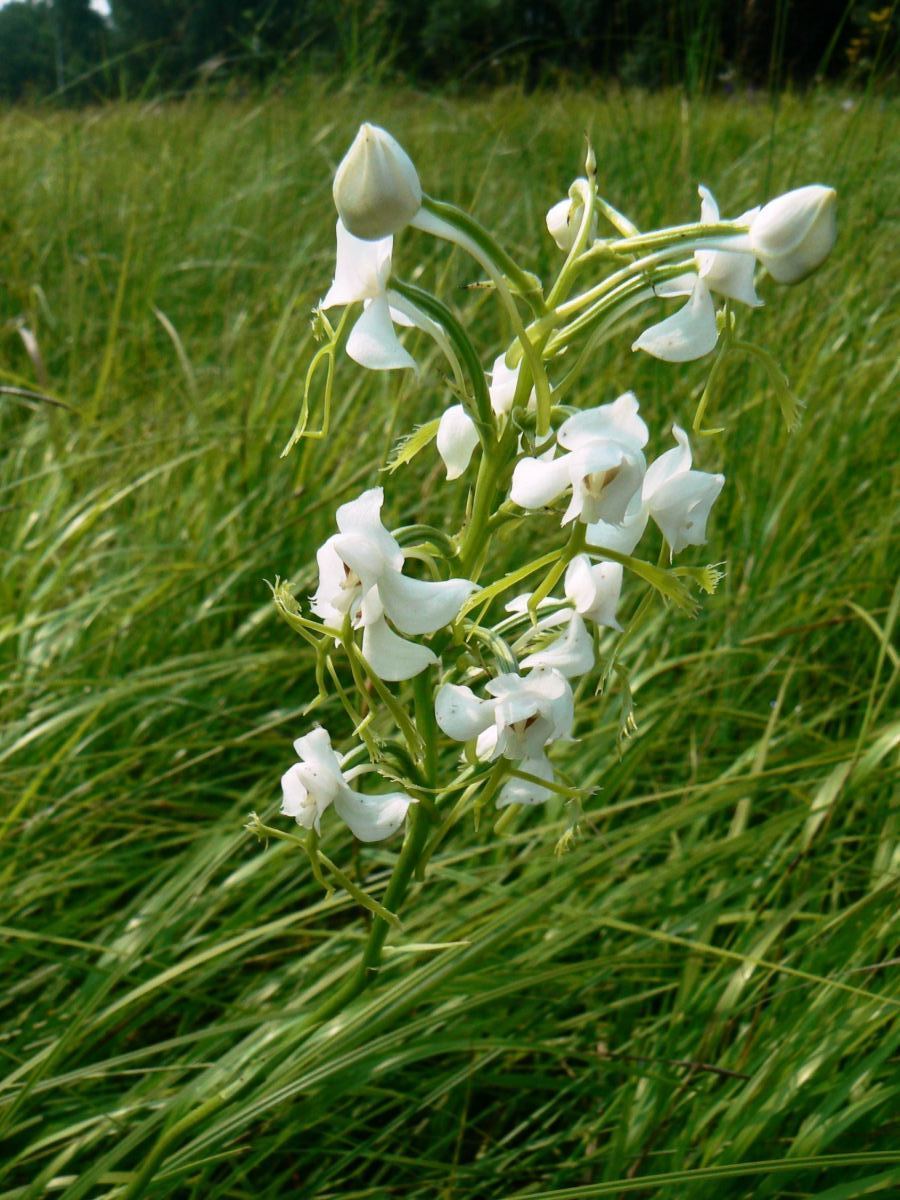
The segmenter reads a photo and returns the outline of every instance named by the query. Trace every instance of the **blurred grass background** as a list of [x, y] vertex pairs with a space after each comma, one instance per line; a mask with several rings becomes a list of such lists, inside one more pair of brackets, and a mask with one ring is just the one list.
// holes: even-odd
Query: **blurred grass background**
[[[896, 215], [898, 120], [890, 102], [832, 93], [723, 100], [605, 89], [526, 96], [513, 89], [469, 100], [310, 81], [271, 97], [0, 114], [0, 384], [48, 392], [72, 408], [0, 395], [0, 792], [3, 802], [0, 1200], [50, 1196], [319, 1197], [853, 1197], [897, 1193], [898, 1040], [897, 573]], [[332, 529], [334, 507], [374, 482], [395, 438], [451, 402], [438, 363], [417, 340], [422, 378], [367, 374], [340, 360], [332, 434], [282, 460], [310, 348], [308, 316], [333, 271], [332, 170], [363, 117], [391, 128], [416, 160], [428, 192], [468, 206], [544, 278], [557, 259], [542, 216], [580, 171], [586, 130], [595, 142], [603, 192], [643, 227], [695, 219], [698, 181], [711, 185], [726, 215], [807, 181], [839, 188], [841, 236], [830, 262], [799, 289], [764, 288], [767, 306], [744, 326], [780, 359], [807, 406], [801, 431], [788, 437], [759, 367], [736, 363], [710, 421], [728, 432], [697, 447], [698, 465], [727, 473], [706, 548], [683, 561], [726, 560], [727, 578], [694, 622], [661, 609], [626, 651], [639, 732], [617, 756], [621, 695], [582, 700], [576, 742], [560, 761], [571, 782], [596, 788], [573, 849], [553, 855], [570, 815], [557, 802], [521, 816], [504, 840], [466, 823], [445, 841], [407, 905], [375, 988], [337, 1021], [309, 1036], [301, 1017], [353, 967], [365, 919], [341, 894], [325, 899], [290, 845], [261, 846], [241, 829], [251, 809], [276, 822], [279, 782], [314, 689], [310, 653], [274, 616], [265, 580], [289, 576], [301, 598], [315, 586], [315, 549]], [[671, 421], [690, 422], [705, 364], [674, 368], [630, 354], [628, 337], [598, 352], [584, 375], [580, 404], [599, 404], [634, 386], [660, 452]], [[464, 308], [488, 366], [507, 336], [488, 299], [462, 291], [473, 269], [459, 254], [411, 232], [398, 239], [395, 264]], [[459, 518], [463, 485], [444, 488], [432, 450], [389, 479], [387, 523]], [[380, 894], [398, 843], [354, 849], [333, 824], [325, 848]], [[350, 727], [336, 704], [314, 714], [344, 738]], [[559, 531], [537, 519], [530, 528], [553, 545]]]

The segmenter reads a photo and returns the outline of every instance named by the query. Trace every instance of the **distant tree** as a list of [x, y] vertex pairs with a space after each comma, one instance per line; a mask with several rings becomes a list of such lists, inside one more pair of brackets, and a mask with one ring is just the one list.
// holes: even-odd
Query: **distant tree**
[[0, 96], [5, 100], [20, 100], [31, 94], [45, 94], [53, 89], [55, 82], [53, 33], [46, 6], [17, 1], [0, 9]]

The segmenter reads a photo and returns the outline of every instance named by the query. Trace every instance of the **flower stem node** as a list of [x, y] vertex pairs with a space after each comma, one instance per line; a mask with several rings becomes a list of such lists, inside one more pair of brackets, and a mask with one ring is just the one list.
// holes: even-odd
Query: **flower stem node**
[[398, 142], [385, 129], [364, 122], [336, 172], [333, 185], [334, 202], [343, 224], [355, 237], [365, 240], [379, 240], [394, 234], [408, 224], [418, 213], [422, 200], [422, 188], [415, 166]]
[[837, 236], [836, 217], [836, 193], [832, 188], [816, 184], [793, 190], [771, 201], [763, 207], [751, 224], [749, 238], [751, 247], [757, 258], [776, 282], [790, 285], [802, 281], [821, 265], [831, 252]]

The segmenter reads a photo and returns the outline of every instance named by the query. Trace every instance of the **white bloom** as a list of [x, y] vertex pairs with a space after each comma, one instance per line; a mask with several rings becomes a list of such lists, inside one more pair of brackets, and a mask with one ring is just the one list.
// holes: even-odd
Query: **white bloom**
[[597, 624], [621, 631], [616, 612], [621, 593], [623, 578], [622, 564], [606, 561], [593, 564], [585, 553], [574, 558], [568, 566], [564, 583], [565, 596], [578, 615]]
[[562, 423], [557, 434], [557, 444], [568, 452], [552, 460], [525, 458], [516, 465], [509, 497], [526, 510], [544, 507], [570, 488], [573, 496], [561, 523], [565, 524], [577, 518], [588, 524], [601, 520], [616, 524], [622, 521], [634, 494], [640, 489], [646, 467], [642, 449], [648, 438], [647, 426], [638, 415], [638, 402], [632, 393], [626, 393], [610, 404], [575, 414]]
[[[713, 292], [756, 308], [762, 304], [755, 290], [754, 279], [756, 260], [749, 247], [745, 250], [705, 250], [694, 253], [697, 272], [681, 275], [657, 285], [654, 291], [661, 297], [689, 296], [687, 304], [671, 316], [645, 330], [632, 345], [632, 350], [642, 350], [659, 359], [670, 362], [695, 361], [714, 350], [718, 336]], [[698, 189], [701, 199], [701, 224], [717, 224], [720, 219], [718, 206], [710, 190], [702, 185]], [[751, 223], [760, 210], [756, 208], [742, 214], [736, 221]]]
[[[552, 782], [552, 767], [546, 758], [545, 748], [550, 742], [570, 736], [574, 718], [574, 699], [568, 680], [555, 668], [539, 668], [524, 676], [513, 673], [502, 674], [487, 682], [486, 689], [490, 698], [480, 701], [468, 686], [444, 684], [438, 692], [435, 704], [436, 722], [446, 735], [458, 741], [476, 740], [476, 754], [480, 759], [491, 761], [504, 757], [519, 764], [523, 770]], [[547, 789], [518, 779], [505, 787], [498, 800], [498, 808], [510, 803], [539, 803], [547, 798]]]
[[413, 219], [421, 208], [422, 188], [415, 167], [409, 157], [396, 140], [386, 131], [378, 126], [363, 124], [337, 170], [333, 185], [333, 196], [338, 213], [346, 228], [357, 238], [372, 240], [382, 239], [397, 232]]
[[[489, 389], [489, 395], [492, 408], [496, 415], [501, 416], [505, 415], [512, 409], [521, 366], [521, 360], [515, 368], [506, 367], [505, 352], [495, 359], [490, 375]], [[536, 393], [533, 387], [528, 402], [529, 412], [536, 406]]]
[[281, 813], [294, 819], [299, 826], [319, 832], [321, 818], [326, 809], [332, 804], [356, 837], [367, 842], [382, 840], [395, 832], [402, 823], [413, 799], [401, 792], [370, 796], [353, 791], [343, 773], [341, 760], [332, 748], [328, 731], [318, 726], [310, 733], [294, 741], [293, 745], [299, 759], [281, 778], [283, 797]]
[[829, 255], [836, 239], [836, 194], [834, 189], [821, 185], [810, 185], [789, 192], [767, 203], [752, 223], [750, 230], [750, 244], [754, 253], [773, 279], [780, 283], [789, 284], [800, 282], [816, 269]]
[[376, 675], [389, 682], [411, 678], [437, 660], [431, 649], [397, 636], [387, 624], [387, 617], [402, 633], [416, 635], [432, 633], [454, 620], [462, 604], [477, 585], [463, 578], [437, 582], [415, 580], [402, 574], [404, 558], [402, 549], [380, 520], [384, 489], [374, 488], [336, 510], [339, 533], [328, 539], [318, 551], [319, 586], [310, 603], [314, 612], [330, 625], [340, 627], [349, 612], [353, 628], [363, 628], [362, 654]]
[[[551, 236], [561, 250], [568, 253], [575, 241], [581, 224], [584, 205], [579, 193], [573, 198], [569, 196], [553, 205], [546, 215], [546, 225]], [[590, 236], [596, 236], [597, 220], [595, 213], [591, 225]], [[578, 179], [576, 183], [588, 183], [583, 179]]]
[[362, 302], [364, 309], [351, 331], [346, 346], [348, 355], [362, 366], [375, 370], [416, 368], [415, 362], [399, 341], [393, 323], [421, 328], [441, 343], [445, 340], [441, 328], [416, 307], [387, 286], [391, 271], [392, 237], [387, 237], [378, 241], [366, 241], [352, 236], [339, 219], [336, 225], [337, 254], [334, 279], [321, 304], [322, 309]]
[[471, 456], [478, 441], [478, 434], [475, 424], [462, 405], [455, 405], [445, 410], [440, 420], [436, 438], [437, 449], [447, 469], [447, 480], [451, 481], [461, 476], [468, 466]]
[[678, 446], [663, 454], [651, 464], [647, 471], [642, 492], [642, 500], [649, 514], [661, 530], [673, 555], [688, 545], [703, 545], [706, 540], [706, 525], [710, 511], [725, 482], [724, 475], [692, 470], [692, 456], [687, 434], [675, 424], [672, 431]]
[[663, 534], [673, 555], [689, 545], [703, 545], [706, 540], [706, 525], [710, 511], [724, 484], [724, 475], [692, 470], [692, 456], [687, 434], [675, 424], [672, 431], [678, 446], [660, 455], [647, 469], [639, 499], [633, 502], [622, 525], [614, 526], [601, 522], [590, 525], [586, 531], [586, 539], [589, 546], [631, 554], [644, 531], [649, 518], [653, 519]]

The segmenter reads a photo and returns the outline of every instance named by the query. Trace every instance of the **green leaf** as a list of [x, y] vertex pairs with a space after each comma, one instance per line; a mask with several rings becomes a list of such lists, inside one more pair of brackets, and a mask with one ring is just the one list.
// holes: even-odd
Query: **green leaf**
[[438, 418], [419, 426], [411, 433], [405, 436], [398, 441], [394, 449], [393, 455], [382, 471], [393, 474], [399, 467], [407, 464], [436, 438], [440, 422]]

